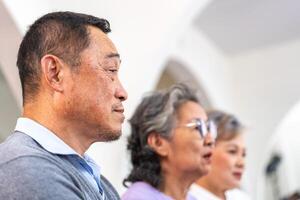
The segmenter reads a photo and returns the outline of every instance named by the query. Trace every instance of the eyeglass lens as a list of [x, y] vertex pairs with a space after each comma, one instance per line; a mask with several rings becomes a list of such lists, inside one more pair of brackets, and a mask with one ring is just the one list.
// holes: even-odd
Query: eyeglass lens
[[196, 121], [196, 125], [198, 130], [203, 138], [207, 136], [208, 133], [210, 133], [213, 139], [215, 139], [217, 135], [217, 132], [215, 124], [211, 121], [209, 121], [206, 123], [201, 119], [197, 119]]

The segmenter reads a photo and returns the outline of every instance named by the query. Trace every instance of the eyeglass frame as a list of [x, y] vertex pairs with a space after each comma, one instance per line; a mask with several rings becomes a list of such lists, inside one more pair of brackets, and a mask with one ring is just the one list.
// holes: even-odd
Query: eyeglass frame
[[193, 121], [186, 124], [184, 126], [188, 128], [196, 128], [200, 134], [202, 138], [206, 138], [209, 132], [215, 142], [216, 139], [218, 134], [217, 132], [217, 128], [215, 124], [212, 120], [209, 120], [205, 122], [204, 120], [200, 118], [197, 118], [193, 120]]

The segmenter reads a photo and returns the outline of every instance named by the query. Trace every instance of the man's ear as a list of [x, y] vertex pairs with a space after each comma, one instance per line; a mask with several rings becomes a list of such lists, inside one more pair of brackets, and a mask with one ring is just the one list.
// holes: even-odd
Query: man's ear
[[41, 66], [43, 75], [46, 83], [52, 88], [56, 91], [61, 92], [63, 91], [63, 83], [62, 85], [63, 77], [63, 67], [64, 63], [57, 57], [53, 55], [48, 54], [44, 56], [43, 56], [41, 60]]
[[163, 157], [167, 156], [169, 151], [169, 144], [168, 140], [164, 138], [157, 133], [153, 132], [154, 133], [150, 133], [147, 139], [147, 142], [150, 147], [158, 154]]

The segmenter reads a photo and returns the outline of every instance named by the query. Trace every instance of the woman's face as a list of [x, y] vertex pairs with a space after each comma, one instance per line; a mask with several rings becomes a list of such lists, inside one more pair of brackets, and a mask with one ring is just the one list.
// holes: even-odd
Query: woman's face
[[239, 134], [232, 139], [228, 140], [221, 140], [217, 141], [216, 145], [213, 151], [212, 162], [212, 168], [209, 176], [213, 178], [214, 182], [220, 185], [220, 187], [226, 190], [229, 189], [235, 188], [240, 186], [240, 182], [244, 171], [245, 149], [245, 146], [242, 134]]
[[186, 175], [186, 177], [192, 176], [196, 179], [208, 173], [210, 169], [211, 158], [212, 150], [211, 146], [203, 146], [204, 142], [208, 142], [212, 139], [209, 133], [206, 138], [202, 138], [199, 132], [196, 128], [186, 127], [186, 125], [196, 119], [203, 119], [205, 122], [207, 119], [206, 113], [200, 105], [192, 101], [188, 101], [179, 107], [177, 114], [177, 121], [176, 126], [172, 134], [171, 139], [168, 140], [168, 155], [166, 159], [165, 167], [169, 170], [173, 170], [174, 173], [179, 175], [180, 174]]

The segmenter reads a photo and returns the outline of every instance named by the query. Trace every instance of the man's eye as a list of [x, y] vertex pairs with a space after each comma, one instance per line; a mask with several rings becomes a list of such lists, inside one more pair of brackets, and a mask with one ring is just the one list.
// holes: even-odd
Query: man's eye
[[112, 73], [117, 73], [119, 71], [116, 69], [109, 69], [108, 71]]

